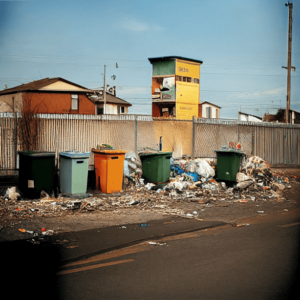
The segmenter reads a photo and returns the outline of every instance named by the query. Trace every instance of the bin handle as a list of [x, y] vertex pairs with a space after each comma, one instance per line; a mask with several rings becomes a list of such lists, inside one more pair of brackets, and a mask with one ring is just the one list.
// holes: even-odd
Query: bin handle
[[111, 157], [112, 160], [118, 159], [120, 157], [116, 156], [115, 157]]
[[165, 157], [165, 159], [169, 159], [173, 157], [171, 156], [167, 156], [169, 157]]
[[84, 161], [78, 161], [75, 163], [79, 164], [84, 163]]

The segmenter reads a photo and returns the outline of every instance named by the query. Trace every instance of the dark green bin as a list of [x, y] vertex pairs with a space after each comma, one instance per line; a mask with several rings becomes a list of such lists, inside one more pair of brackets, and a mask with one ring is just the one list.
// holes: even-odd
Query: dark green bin
[[227, 181], [236, 182], [236, 175], [239, 171], [240, 166], [242, 157], [246, 155], [242, 152], [240, 151], [230, 150], [214, 150], [217, 154], [217, 179]]
[[18, 152], [19, 156], [19, 180], [18, 187], [21, 192], [25, 198], [32, 199], [36, 199], [40, 198], [40, 194], [42, 190], [51, 195], [54, 188], [55, 157], [55, 152], [44, 152], [22, 151]]
[[153, 153], [141, 154], [140, 156], [142, 164], [143, 173], [143, 177], [148, 181], [154, 183], [162, 183], [168, 181], [170, 176], [170, 159], [172, 156], [172, 152], [156, 152], [158, 153]]

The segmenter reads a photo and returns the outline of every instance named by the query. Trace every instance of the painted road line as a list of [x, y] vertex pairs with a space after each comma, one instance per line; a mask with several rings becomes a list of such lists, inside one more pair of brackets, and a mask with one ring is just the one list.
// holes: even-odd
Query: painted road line
[[72, 266], [85, 264], [103, 260], [110, 259], [126, 255], [140, 252], [148, 250], [150, 250], [149, 246], [144, 244], [137, 244], [139, 245], [135, 245], [121, 249], [111, 251], [107, 253], [105, 253], [98, 255], [82, 260], [71, 263], [61, 266], [61, 268]]
[[296, 222], [298, 223], [294, 223], [285, 225], [279, 225], [279, 227], [288, 227], [293, 226], [300, 225], [300, 222]]
[[80, 272], [93, 269], [99, 268], [107, 266], [111, 266], [113, 265], [125, 263], [134, 261], [133, 259], [130, 259], [126, 260], [122, 260], [118, 261], [110, 262], [94, 265], [83, 267], [75, 269], [69, 270], [61, 271], [55, 274], [58, 275], [64, 275], [73, 273]]

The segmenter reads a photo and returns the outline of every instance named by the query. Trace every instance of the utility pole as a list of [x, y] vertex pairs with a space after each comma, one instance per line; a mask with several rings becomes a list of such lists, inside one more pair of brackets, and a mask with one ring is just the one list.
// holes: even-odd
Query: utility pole
[[295, 72], [295, 67], [292, 67], [291, 64], [292, 41], [292, 19], [293, 3], [289, 3], [289, 2], [284, 5], [289, 7], [289, 15], [288, 34], [288, 52], [287, 63], [287, 67], [282, 67], [286, 69], [287, 69], [287, 98], [285, 120], [286, 118], [286, 123], [288, 123], [290, 122], [289, 118], [290, 104], [290, 100], [291, 80], [291, 70], [292, 68]]
[[103, 110], [103, 114], [106, 114], [106, 65], [104, 65], [104, 80], [103, 93], [104, 105]]

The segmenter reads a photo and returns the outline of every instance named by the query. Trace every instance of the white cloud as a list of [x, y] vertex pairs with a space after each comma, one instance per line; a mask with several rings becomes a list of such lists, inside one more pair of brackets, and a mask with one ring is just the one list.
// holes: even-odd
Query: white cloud
[[132, 19], [126, 18], [122, 23], [122, 27], [128, 30], [140, 32], [138, 31], [158, 31], [164, 29], [158, 25], [155, 25], [149, 24], [145, 22], [134, 19]]

